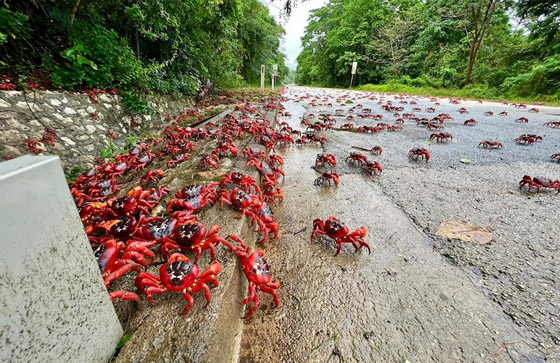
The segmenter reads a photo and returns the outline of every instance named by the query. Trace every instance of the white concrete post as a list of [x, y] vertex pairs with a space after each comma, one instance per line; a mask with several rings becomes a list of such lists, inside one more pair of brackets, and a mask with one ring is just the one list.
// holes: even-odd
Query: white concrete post
[[272, 84], [271, 82], [272, 88], [271, 86], [272, 91], [274, 91], [275, 81], [275, 79], [278, 73], [277, 66], [277, 64], [275, 64], [273, 65], [272, 80]]
[[59, 158], [27, 155], [16, 159], [0, 163], [0, 302], [0, 362], [108, 362], [123, 332], [105, 288], [89, 243], [67, 185]]
[[265, 92], [264, 86], [265, 76], [265, 65], [261, 65], [261, 92], [263, 96]]

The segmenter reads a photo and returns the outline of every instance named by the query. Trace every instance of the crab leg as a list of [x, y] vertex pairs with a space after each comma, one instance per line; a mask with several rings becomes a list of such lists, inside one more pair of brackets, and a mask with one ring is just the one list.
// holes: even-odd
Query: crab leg
[[130, 301], [134, 300], [135, 301], [141, 306], [142, 304], [140, 299], [137, 294], [130, 292], [122, 290], [118, 290], [118, 291], [111, 292], [109, 295], [112, 301], [116, 298], [117, 298], [124, 301]]

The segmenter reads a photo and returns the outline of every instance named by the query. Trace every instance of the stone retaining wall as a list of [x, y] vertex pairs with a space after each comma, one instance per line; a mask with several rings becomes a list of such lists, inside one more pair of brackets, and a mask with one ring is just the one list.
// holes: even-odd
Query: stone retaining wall
[[153, 104], [158, 110], [152, 115], [135, 115], [134, 120], [138, 126], [133, 125], [131, 113], [122, 105], [120, 96], [107, 94], [97, 94], [98, 103], [92, 102], [86, 93], [79, 93], [40, 91], [34, 92], [8, 91], [0, 91], [0, 161], [30, 153], [25, 141], [29, 139], [40, 141], [46, 126], [56, 130], [55, 146], [39, 145], [43, 150], [42, 155], [52, 155], [59, 156], [66, 171], [76, 165], [90, 166], [101, 150], [107, 148], [110, 144], [109, 132], [114, 133], [117, 138], [114, 142], [117, 146], [122, 147], [127, 136], [151, 131], [164, 118], [169, 114], [176, 114], [193, 105], [192, 99], [186, 97], [175, 100], [170, 97], [159, 97]]

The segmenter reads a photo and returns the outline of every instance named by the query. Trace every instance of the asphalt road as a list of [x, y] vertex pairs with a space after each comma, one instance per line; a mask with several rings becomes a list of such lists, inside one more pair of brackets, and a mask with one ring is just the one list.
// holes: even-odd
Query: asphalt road
[[[560, 109], [538, 106], [538, 113], [495, 102], [462, 101], [453, 105], [449, 99], [432, 100], [424, 97], [386, 95], [314, 88], [289, 87], [284, 94], [289, 100], [283, 103], [293, 117], [280, 119], [301, 130], [300, 119], [311, 114], [338, 114], [336, 128], [347, 122], [348, 111], [359, 103], [384, 117], [381, 121], [394, 125], [396, 116], [380, 107], [389, 100], [419, 117], [431, 118], [440, 113], [447, 113], [455, 119], [442, 123], [454, 139], [448, 144], [429, 143], [431, 132], [411, 121], [404, 122], [402, 131], [365, 134], [335, 130], [319, 132], [330, 140], [323, 147], [289, 148], [283, 149], [286, 177], [281, 186], [286, 198], [276, 215], [282, 236], [265, 247], [274, 277], [282, 282], [280, 293], [281, 306], [273, 310], [269, 297], [262, 297], [261, 310], [244, 326], [240, 352], [241, 361], [492, 361], [559, 361], [560, 357], [559, 230], [560, 198], [555, 191], [544, 191], [538, 194], [519, 190], [518, 184], [524, 174], [560, 180], [560, 164], [551, 162], [549, 155], [560, 152], [560, 130], [543, 126], [546, 121], [560, 121]], [[313, 219], [334, 216], [345, 222], [351, 230], [364, 226], [369, 231], [365, 241], [373, 248], [370, 255], [365, 248], [354, 254], [350, 245], [335, 257], [336, 245], [327, 239], [310, 240]], [[441, 222], [456, 220], [484, 226], [499, 217], [490, 229], [494, 237], [491, 244], [483, 245], [435, 236]], [[341, 175], [339, 187], [321, 188], [312, 184], [321, 173], [313, 168], [316, 153], [333, 153], [339, 162], [334, 170]], [[350, 152], [360, 152], [383, 165], [383, 174], [375, 177], [367, 176], [344, 161]], [[408, 157], [408, 151], [415, 147], [426, 147], [432, 155], [429, 162], [413, 162]], [[517, 145], [513, 139], [524, 133], [542, 135], [543, 141], [527, 146]], [[497, 140], [503, 143], [503, 149], [489, 150], [476, 147], [483, 140]], [[374, 126], [380, 121], [356, 117], [352, 124]], [[377, 157], [366, 150], [380, 145], [384, 152]], [[478, 121], [477, 126], [464, 126], [463, 122], [471, 117]], [[528, 117], [529, 123], [515, 123], [518, 117]], [[461, 114], [456, 110], [464, 106], [470, 114]], [[427, 107], [435, 107], [435, 113], [424, 112]], [[484, 116], [485, 111], [494, 111], [494, 116]], [[469, 164], [460, 163], [460, 159], [469, 159]], [[412, 107], [420, 107], [422, 112], [412, 111]]]

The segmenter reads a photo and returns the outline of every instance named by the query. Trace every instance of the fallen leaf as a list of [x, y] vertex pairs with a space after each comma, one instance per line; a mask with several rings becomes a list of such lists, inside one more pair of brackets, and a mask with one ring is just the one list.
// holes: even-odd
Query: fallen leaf
[[485, 228], [470, 224], [465, 222], [455, 221], [448, 221], [442, 223], [439, 227], [436, 233], [437, 235], [454, 239], [458, 239], [482, 245], [491, 243], [493, 237], [491, 232], [490, 232]]
[[471, 163], [470, 159], [461, 159], [458, 161], [464, 164], [469, 164]]

